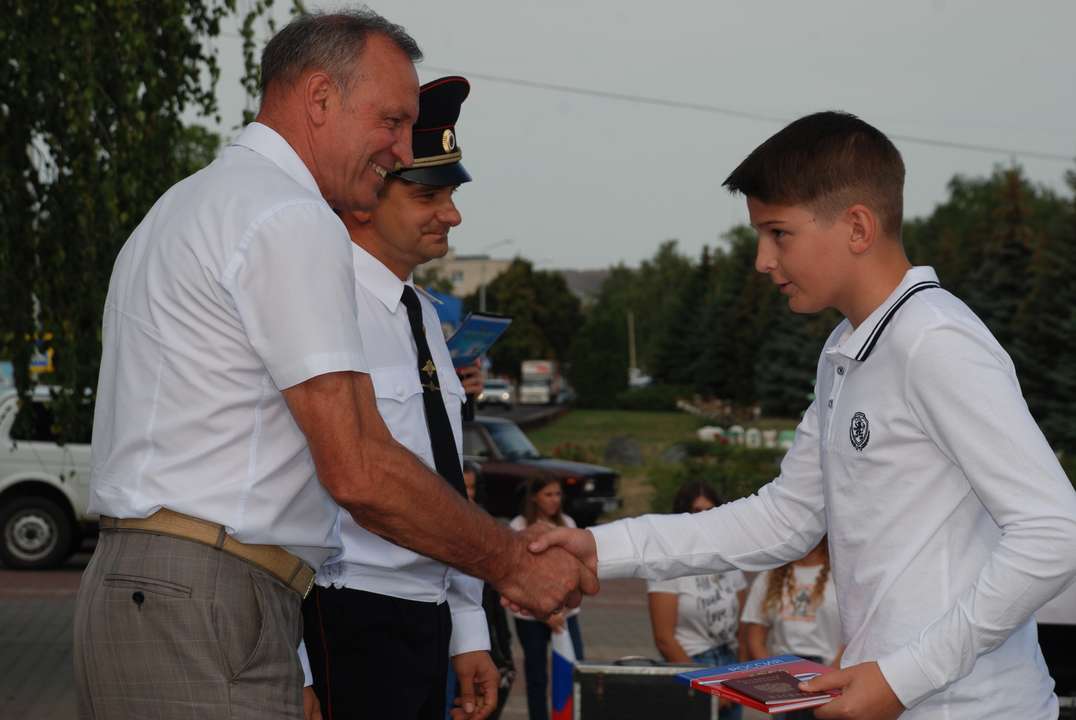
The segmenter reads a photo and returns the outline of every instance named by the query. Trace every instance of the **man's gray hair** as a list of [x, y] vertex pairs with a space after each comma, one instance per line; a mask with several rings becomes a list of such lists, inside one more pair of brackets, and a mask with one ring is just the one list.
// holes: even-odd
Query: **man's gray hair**
[[370, 34], [380, 35], [391, 41], [415, 63], [422, 59], [422, 52], [413, 38], [400, 26], [391, 22], [368, 8], [330, 13], [304, 13], [293, 20], [269, 41], [262, 54], [260, 88], [263, 99], [270, 87], [278, 83], [291, 84], [305, 71], [316, 68], [326, 71], [343, 93], [347, 93], [352, 85], [359, 58]]

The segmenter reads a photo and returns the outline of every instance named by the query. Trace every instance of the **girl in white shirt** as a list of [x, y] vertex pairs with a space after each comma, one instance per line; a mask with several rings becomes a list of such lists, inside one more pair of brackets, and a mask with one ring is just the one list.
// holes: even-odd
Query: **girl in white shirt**
[[[530, 720], [548, 720], [548, 651], [552, 631], [562, 632], [567, 628], [577, 660], [583, 660], [583, 646], [577, 617], [580, 609], [576, 608], [554, 614], [544, 621], [513, 613], [517, 635], [524, 652], [524, 662], [529, 716]], [[531, 525], [541, 523], [556, 527], [576, 527], [574, 520], [562, 511], [563, 492], [559, 480], [552, 478], [541, 478], [528, 483], [527, 493], [522, 514], [512, 519], [509, 525], [515, 530], [522, 530]]]
[[[837, 667], [843, 650], [835, 587], [831, 575], [827, 540], [824, 536], [820, 544], [799, 560], [760, 574], [755, 578], [741, 617], [748, 661], [776, 655], [793, 654]], [[787, 719], [813, 718], [810, 710], [784, 715]]]
[[[747, 583], [741, 571], [734, 570], [726, 573], [683, 577], [671, 580], [648, 582], [649, 612], [656, 646], [666, 661], [676, 663], [696, 663], [712, 666], [726, 665], [739, 661], [741, 644], [738, 616], [745, 598]], [[673, 513], [701, 512], [722, 504], [722, 500], [708, 483], [695, 481], [685, 484], [678, 491], [673, 503]], [[738, 720], [741, 716], [741, 707], [723, 701], [720, 713], [721, 720]]]

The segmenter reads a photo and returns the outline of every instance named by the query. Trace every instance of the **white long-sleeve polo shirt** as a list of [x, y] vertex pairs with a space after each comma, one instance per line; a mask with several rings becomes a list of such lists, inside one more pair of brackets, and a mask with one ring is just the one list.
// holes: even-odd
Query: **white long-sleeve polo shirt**
[[978, 720], [985, 717], [1057, 718], [1058, 705], [1036, 638], [1033, 613], [1076, 576], [1076, 493], [1028, 411], [1008, 355], [966, 305], [939, 286], [932, 268], [912, 268], [891, 295], [857, 329], [843, 321], [827, 340], [817, 368], [816, 399], [806, 413], [778, 477], [755, 495], [704, 513], [680, 516], [645, 516], [594, 528], [601, 577], [664, 578], [730, 569], [765, 570], [802, 556], [827, 532], [845, 642], [844, 667], [875, 659], [911, 719]]
[[[359, 526], [343, 508], [337, 514], [343, 550], [328, 560], [317, 574], [317, 585], [344, 587], [416, 601], [440, 603], [448, 601], [453, 624], [450, 642], [450, 655], [490, 649], [487, 620], [482, 605], [482, 581], [384, 539]], [[378, 409], [391, 435], [432, 469], [436, 467], [426, 422], [421, 386], [417, 368], [417, 354], [406, 311], [400, 299], [406, 284], [363, 248], [353, 244], [353, 259], [358, 323], [375, 392]], [[423, 293], [419, 293], [426, 337], [438, 374], [439, 383], [458, 452], [462, 451], [462, 405], [467, 397], [455, 372], [436, 311]], [[426, 499], [415, 497], [416, 505]]]

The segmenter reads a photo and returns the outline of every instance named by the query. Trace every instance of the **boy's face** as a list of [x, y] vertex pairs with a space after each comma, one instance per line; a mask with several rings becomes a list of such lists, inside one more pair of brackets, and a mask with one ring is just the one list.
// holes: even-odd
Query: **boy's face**
[[790, 309], [797, 313], [815, 313], [830, 307], [840, 309], [845, 305], [843, 295], [851, 277], [851, 255], [848, 249], [849, 227], [839, 219], [828, 221], [805, 206], [768, 204], [749, 196], [747, 202], [751, 225], [759, 232], [755, 269], [768, 275], [788, 299]]

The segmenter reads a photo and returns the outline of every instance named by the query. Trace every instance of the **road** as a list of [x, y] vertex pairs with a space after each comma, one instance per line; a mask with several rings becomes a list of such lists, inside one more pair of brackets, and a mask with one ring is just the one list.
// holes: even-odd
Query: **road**
[[[72, 620], [79, 578], [91, 555], [82, 551], [57, 570], [25, 572], [0, 569], [0, 718], [32, 718], [36, 720], [73, 720], [76, 715], [71, 659]], [[658, 657], [652, 642], [646, 606], [645, 582], [637, 580], [605, 581], [601, 594], [586, 601], [580, 619], [587, 660], [611, 660], [630, 655]], [[514, 653], [519, 673], [503, 715], [504, 720], [527, 720], [521, 649], [516, 643]]]

